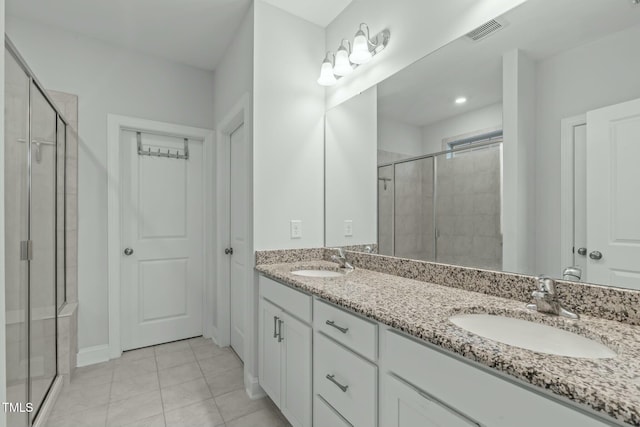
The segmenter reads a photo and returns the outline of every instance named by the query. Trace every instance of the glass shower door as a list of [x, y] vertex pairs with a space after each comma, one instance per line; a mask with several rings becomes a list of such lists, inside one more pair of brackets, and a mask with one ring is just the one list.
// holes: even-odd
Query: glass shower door
[[[28, 146], [29, 100], [30, 79], [13, 57], [5, 51], [5, 141], [4, 145], [5, 163], [4, 183], [5, 197], [5, 291], [6, 317], [6, 353], [7, 401], [19, 405], [24, 408], [29, 400], [28, 391], [29, 384], [28, 309], [28, 262], [21, 260], [21, 242], [28, 240]], [[7, 426], [26, 426], [28, 422], [27, 413], [16, 411], [7, 411]]]
[[434, 164], [432, 156], [420, 159], [397, 163], [395, 166], [394, 223], [395, 256], [420, 260], [431, 261], [435, 260], [434, 199]]
[[30, 399], [34, 406], [32, 417], [36, 415], [57, 373], [56, 358], [56, 315], [57, 311], [56, 296], [56, 204], [57, 197], [56, 170], [57, 157], [56, 152], [57, 114], [37, 87], [32, 84], [31, 89], [31, 158], [30, 239], [33, 243], [33, 252], [29, 267], [30, 301]]
[[502, 270], [501, 198], [501, 143], [442, 154], [436, 157], [436, 208], [437, 262], [497, 270]]

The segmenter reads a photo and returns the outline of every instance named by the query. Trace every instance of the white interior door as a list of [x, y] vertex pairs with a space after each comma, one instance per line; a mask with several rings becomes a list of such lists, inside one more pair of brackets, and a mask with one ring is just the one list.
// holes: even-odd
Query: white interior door
[[[122, 230], [121, 330], [123, 350], [137, 348], [202, 335], [204, 236], [203, 213], [203, 172], [202, 168], [203, 150], [202, 141], [189, 140], [189, 160], [138, 155], [136, 132], [122, 130], [120, 139], [121, 147], [121, 188]], [[183, 151], [183, 139], [142, 132], [141, 136], [144, 149]], [[129, 256], [124, 253], [127, 248], [133, 250]]]
[[233, 250], [230, 256], [230, 321], [231, 331], [230, 336], [231, 346], [242, 360], [244, 360], [244, 345], [245, 323], [247, 300], [246, 296], [247, 270], [246, 260], [247, 256], [247, 209], [246, 203], [248, 192], [248, 173], [247, 154], [244, 133], [244, 123], [230, 134], [230, 145], [229, 149], [230, 157], [230, 234], [229, 238], [230, 246]]
[[587, 271], [587, 256], [582, 250], [587, 248], [587, 227], [586, 220], [587, 216], [586, 185], [586, 145], [587, 141], [586, 132], [586, 125], [581, 125], [573, 127], [574, 167], [574, 201], [573, 216], [574, 220], [573, 265], [580, 267], [583, 273], [581, 279], [584, 281], [590, 280], [586, 277]]
[[592, 111], [587, 113], [587, 223], [588, 281], [631, 288], [640, 289], [640, 214], [640, 168], [637, 163], [640, 158], [640, 99]]

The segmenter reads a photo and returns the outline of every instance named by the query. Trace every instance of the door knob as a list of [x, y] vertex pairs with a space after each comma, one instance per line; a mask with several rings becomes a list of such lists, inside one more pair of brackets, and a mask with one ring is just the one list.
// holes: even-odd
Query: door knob
[[233, 248], [226, 248], [224, 251], [225, 254], [228, 255], [233, 255]]
[[586, 256], [587, 252], [587, 248], [582, 247], [578, 249], [577, 252], [579, 255]]
[[135, 251], [131, 248], [127, 248], [125, 249], [124, 250], [124, 254], [127, 256], [129, 256], [133, 254], [134, 252]]
[[602, 259], [603, 256], [601, 252], [597, 251], [592, 251], [589, 255], [590, 258], [594, 260], [598, 260]]

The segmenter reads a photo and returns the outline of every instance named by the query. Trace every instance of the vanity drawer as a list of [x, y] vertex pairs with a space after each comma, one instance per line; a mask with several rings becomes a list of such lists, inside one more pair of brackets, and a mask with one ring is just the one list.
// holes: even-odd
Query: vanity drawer
[[314, 406], [313, 427], [353, 427], [336, 412], [323, 398], [316, 394], [314, 401]]
[[[534, 392], [535, 387], [523, 387], [489, 373], [482, 369], [471, 365], [443, 352], [404, 336], [392, 330], [385, 330], [381, 351], [389, 369], [397, 378], [410, 385], [416, 390], [422, 390], [428, 398], [442, 408], [458, 415], [461, 420], [466, 420], [473, 425], [500, 427], [536, 427], [550, 425], [578, 426], [583, 427], [603, 427], [607, 424], [580, 411]], [[392, 411], [387, 410], [394, 402], [386, 401], [381, 404], [382, 411], [381, 420], [387, 420], [394, 416]]]
[[373, 427], [377, 425], [377, 367], [364, 359], [333, 341], [321, 333], [314, 333], [314, 392], [322, 397], [350, 423], [356, 427]]
[[375, 361], [377, 357], [377, 324], [370, 322], [355, 315], [347, 312], [339, 308], [316, 299], [314, 302], [314, 329], [323, 333], [370, 360]]
[[264, 276], [259, 276], [259, 295], [279, 306], [286, 311], [301, 320], [310, 324], [312, 321], [312, 297], [309, 295], [277, 282]]

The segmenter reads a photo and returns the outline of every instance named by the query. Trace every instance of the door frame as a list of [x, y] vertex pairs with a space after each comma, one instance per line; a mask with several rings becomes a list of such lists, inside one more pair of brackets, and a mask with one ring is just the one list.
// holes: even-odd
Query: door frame
[[213, 274], [211, 263], [213, 246], [213, 225], [212, 221], [213, 205], [213, 148], [214, 130], [194, 127], [113, 114], [107, 114], [107, 167], [108, 189], [108, 273], [109, 331], [109, 359], [118, 358], [122, 355], [121, 334], [121, 223], [121, 208], [120, 203], [121, 187], [120, 178], [121, 174], [120, 161], [120, 134], [122, 129], [127, 129], [183, 136], [203, 140], [203, 160], [204, 242], [203, 270], [204, 274], [203, 323], [202, 328], [204, 336], [209, 337], [213, 334], [212, 318], [213, 308], [212, 282]]
[[[253, 148], [251, 142], [250, 110], [249, 95], [245, 93], [240, 99], [229, 111], [216, 127], [216, 158], [216, 215], [216, 246], [214, 250], [217, 267], [217, 277], [216, 302], [217, 312], [215, 340], [219, 346], [225, 347], [230, 345], [231, 314], [230, 267], [228, 256], [224, 254], [224, 250], [229, 244], [230, 212], [230, 150], [231, 134], [243, 123], [245, 127], [244, 142], [246, 147], [248, 171], [247, 190], [247, 199], [244, 203], [248, 213], [246, 226], [247, 236], [247, 247], [245, 265], [252, 267], [254, 263], [253, 240], [253, 174], [252, 170]], [[244, 348], [245, 366], [253, 348], [250, 339], [253, 335], [250, 320], [250, 315], [252, 295], [253, 273], [251, 268], [247, 273], [246, 293], [247, 299], [245, 310], [245, 327]]]
[[574, 217], [573, 213], [574, 205], [574, 189], [573, 185], [574, 175], [574, 128], [580, 126], [587, 124], [586, 113], [570, 117], [561, 120], [561, 187], [561, 203], [560, 207], [561, 223], [560, 245], [561, 255], [560, 253], [561, 269], [574, 264], [571, 255], [574, 242], [573, 236], [574, 228]]

